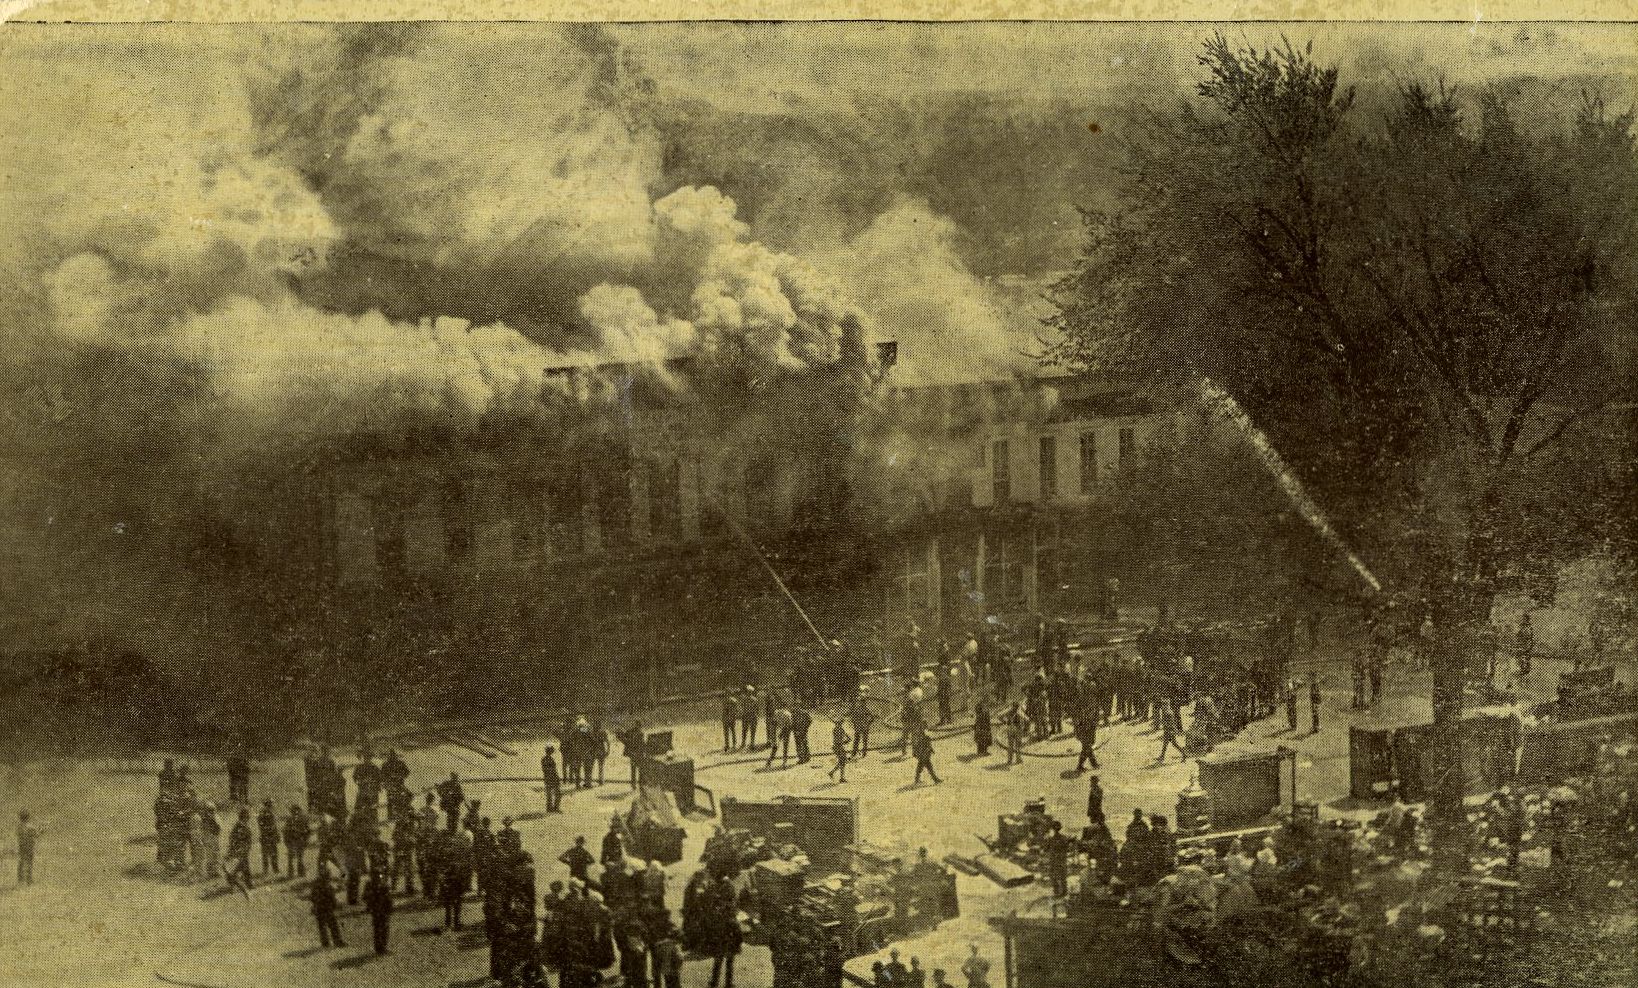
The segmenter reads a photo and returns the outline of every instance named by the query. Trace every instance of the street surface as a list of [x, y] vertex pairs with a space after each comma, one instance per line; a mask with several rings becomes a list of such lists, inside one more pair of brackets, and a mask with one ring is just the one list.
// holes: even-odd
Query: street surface
[[[223, 988], [323, 985], [477, 986], [488, 972], [479, 903], [469, 902], [470, 929], [460, 937], [440, 933], [441, 911], [419, 898], [400, 897], [388, 957], [370, 954], [368, 920], [358, 907], [345, 907], [340, 921], [349, 946], [321, 951], [304, 896], [289, 880], [258, 881], [248, 900], [221, 887], [166, 878], [153, 862], [152, 811], [158, 760], [140, 766], [107, 762], [40, 762], [4, 769], [0, 781], [8, 803], [30, 806], [43, 829], [33, 887], [0, 886], [0, 949], [17, 984], [73, 984], [84, 988], [165, 983]], [[723, 754], [714, 712], [699, 708], [643, 717], [648, 729], [673, 729], [677, 748], [697, 758], [698, 782], [720, 797], [766, 798], [781, 794], [857, 797], [864, 838], [882, 845], [972, 855], [985, 850], [976, 835], [994, 835], [997, 814], [1017, 811], [1028, 797], [1045, 796], [1049, 811], [1074, 828], [1083, 824], [1087, 778], [1071, 775], [1077, 743], [1067, 735], [1032, 745], [1023, 765], [1008, 769], [1000, 747], [978, 760], [967, 732], [936, 741], [935, 761], [944, 783], [911, 785], [914, 760], [879, 751], [849, 765], [847, 785], [827, 780], [829, 719], [815, 718], [812, 764], [766, 767], [762, 754]], [[516, 756], [487, 759], [454, 744], [406, 752], [417, 791], [457, 770], [498, 830], [502, 816], [511, 816], [535, 860], [540, 888], [566, 876], [555, 858], [581, 833], [594, 848], [613, 814], [629, 807], [626, 762], [617, 753], [609, 759], [607, 785], [566, 795], [563, 815], [547, 818], [537, 777], [543, 734], [498, 728], [485, 732], [518, 750]], [[1299, 797], [1319, 801], [1328, 813], [1370, 814], [1347, 800], [1349, 724], [1389, 726], [1428, 720], [1427, 676], [1396, 662], [1376, 709], [1350, 712], [1347, 666], [1332, 656], [1323, 665], [1322, 731], [1309, 736], [1305, 696], [1296, 737], [1286, 733], [1283, 715], [1258, 722], [1218, 752], [1266, 751], [1281, 743], [1297, 749]], [[1193, 762], [1154, 762], [1160, 739], [1145, 724], [1118, 724], [1099, 733], [1107, 820], [1118, 835], [1135, 806], [1172, 817], [1177, 793], [1190, 782]], [[1005, 892], [985, 879], [959, 876], [962, 918], [901, 945], [904, 954], [955, 975], [971, 941], [1000, 969], [1000, 945], [982, 919], [1040, 900], [1043, 884]], [[303, 799], [301, 758], [294, 753], [256, 765], [252, 802], [271, 795], [280, 811]], [[710, 819], [690, 820], [683, 860], [669, 869], [673, 908], [711, 830]], [[740, 984], [766, 986], [771, 976], [766, 949], [749, 947], [739, 960]], [[1540, 660], [1524, 700], [1547, 696], [1563, 663], [1551, 658]], [[221, 799], [227, 786], [218, 764], [194, 766], [202, 796]], [[691, 960], [684, 969], [684, 984], [705, 985], [710, 964]], [[896, 741], [878, 725], [876, 745]], [[478, 781], [490, 777], [516, 777], [532, 781]], [[344, 766], [355, 752], [336, 750]], [[848, 967], [869, 970], [866, 957]]]

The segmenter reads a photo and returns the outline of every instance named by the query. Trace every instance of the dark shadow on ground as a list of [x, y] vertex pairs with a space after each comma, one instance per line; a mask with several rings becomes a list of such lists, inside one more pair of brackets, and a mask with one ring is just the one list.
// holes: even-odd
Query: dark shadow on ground
[[442, 935], [444, 931], [441, 925], [433, 925], [435, 926], [421, 927], [410, 931], [408, 935], [412, 937], [420, 938], [436, 936]]
[[312, 947], [302, 948], [284, 952], [281, 956], [286, 959], [306, 959], [317, 955], [329, 949], [322, 946], [310, 946]]
[[982, 758], [989, 757], [986, 755], [982, 755], [975, 752], [956, 756], [956, 761], [965, 764], [969, 764]]
[[126, 841], [127, 846], [141, 846], [143, 845], [152, 846], [157, 844], [157, 835], [152, 833], [146, 833], [131, 837]]
[[361, 967], [379, 959], [372, 951], [343, 958], [334, 961], [329, 965], [332, 970], [346, 970]]

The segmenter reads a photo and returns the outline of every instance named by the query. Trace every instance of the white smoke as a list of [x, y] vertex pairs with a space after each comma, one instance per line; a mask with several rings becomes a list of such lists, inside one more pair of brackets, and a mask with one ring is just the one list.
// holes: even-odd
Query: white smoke
[[896, 202], [847, 245], [815, 256], [818, 264], [850, 287], [882, 338], [899, 341], [899, 364], [892, 373], [898, 383], [930, 385], [1003, 379], [1030, 371], [1039, 364], [1029, 353], [1038, 348], [1034, 334], [1040, 330], [1038, 315], [973, 274], [958, 252], [959, 229], [952, 219], [934, 212], [924, 200], [909, 198]]
[[687, 353], [697, 344], [698, 335], [693, 325], [687, 321], [670, 317], [662, 320], [637, 289], [628, 285], [601, 283], [584, 294], [579, 301], [579, 313], [600, 335], [599, 353], [603, 359], [624, 362], [658, 363]]
[[[331, 177], [324, 192], [360, 244], [379, 254], [427, 262], [446, 268], [495, 267], [558, 274], [591, 270], [621, 276], [652, 257], [651, 188], [661, 175], [661, 145], [656, 135], [631, 116], [608, 88], [596, 56], [554, 31], [523, 45], [496, 44], [489, 28], [449, 26], [438, 31], [437, 43], [419, 43], [371, 62], [368, 82], [379, 95], [359, 118], [341, 122], [339, 132], [320, 135], [322, 166]], [[325, 98], [337, 80], [320, 76], [314, 100]]]
[[484, 415], [492, 413], [534, 414], [538, 409], [547, 364], [557, 358], [512, 329], [500, 324], [475, 327], [462, 318], [442, 317], [404, 325], [373, 312], [358, 317], [318, 311], [288, 298], [271, 304], [236, 296], [211, 313], [187, 319], [175, 327], [169, 341], [176, 355], [206, 375], [217, 401], [232, 423], [265, 431], [321, 435], [394, 428], [410, 419], [470, 431]]

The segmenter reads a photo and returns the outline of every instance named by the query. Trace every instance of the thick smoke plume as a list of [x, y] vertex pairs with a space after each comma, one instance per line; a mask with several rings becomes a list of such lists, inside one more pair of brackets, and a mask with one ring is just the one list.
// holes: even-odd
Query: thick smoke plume
[[[895, 199], [857, 234], [772, 245], [756, 240], [729, 187], [669, 176], [661, 94], [606, 36], [588, 29], [530, 34], [528, 44], [494, 46], [488, 29], [290, 29], [267, 36], [177, 28], [145, 33], [109, 29], [97, 50], [50, 30], [7, 37], [0, 156], [8, 165], [0, 205], [10, 224], [0, 245], [0, 333], [11, 357], [4, 370], [6, 585], [18, 588], [9, 617], [17, 643], [85, 638], [104, 614], [120, 629], [150, 628], [147, 643], [177, 659], [274, 649], [299, 603], [255, 587], [255, 574], [292, 553], [271, 519], [313, 527], [296, 492], [329, 440], [427, 426], [467, 433], [491, 417], [532, 418], [551, 430], [550, 368], [616, 362], [654, 365], [693, 356], [694, 380], [664, 376], [675, 387], [705, 387], [722, 372], [738, 383], [836, 363], [848, 338], [901, 340], [903, 384], [975, 379], [1028, 366], [1018, 349], [993, 343], [1010, 327], [985, 284], [962, 263], [957, 227], [917, 198]], [[916, 426], [873, 426], [895, 464], [926, 453]], [[754, 431], [746, 423], [722, 422], [723, 448]], [[802, 419], [801, 394], [764, 413]], [[222, 601], [209, 615], [190, 615], [186, 599]]]

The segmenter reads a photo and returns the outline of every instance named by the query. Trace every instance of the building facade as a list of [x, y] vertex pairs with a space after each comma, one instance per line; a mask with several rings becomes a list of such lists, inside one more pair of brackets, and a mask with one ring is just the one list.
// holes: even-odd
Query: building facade
[[341, 653], [416, 657], [432, 666], [454, 661], [478, 680], [525, 693], [594, 678], [593, 691], [660, 696], [759, 675], [813, 635], [768, 572], [776, 573], [822, 634], [863, 650], [914, 620], [928, 637], [963, 635], [970, 622], [1072, 608], [1118, 565], [1095, 549], [1100, 495], [1178, 415], [1123, 383], [1066, 377], [917, 389], [878, 379], [861, 389], [845, 368], [789, 375], [735, 409], [614, 367], [563, 385], [577, 400], [549, 420], [488, 426], [467, 437], [430, 432], [352, 438], [327, 457], [324, 527], [331, 625], [326, 636]]

